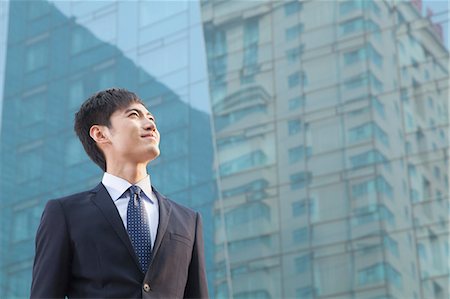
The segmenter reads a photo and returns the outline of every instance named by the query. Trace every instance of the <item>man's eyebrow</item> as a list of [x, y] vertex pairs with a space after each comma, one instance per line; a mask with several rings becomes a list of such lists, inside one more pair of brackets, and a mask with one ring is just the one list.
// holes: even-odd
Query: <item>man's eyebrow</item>
[[[127, 109], [123, 112], [126, 114], [130, 112], [136, 112], [140, 115], [141, 115], [145, 114], [140, 110], [136, 108], [130, 108], [128, 109]], [[155, 120], [155, 118], [153, 114], [149, 112], [147, 112], [146, 115], [150, 115], [153, 120]]]

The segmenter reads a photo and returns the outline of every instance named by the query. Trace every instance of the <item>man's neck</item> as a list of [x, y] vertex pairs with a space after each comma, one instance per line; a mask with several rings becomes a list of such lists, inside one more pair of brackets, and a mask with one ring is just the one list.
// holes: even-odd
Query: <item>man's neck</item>
[[138, 182], [147, 176], [147, 172], [146, 165], [142, 164], [137, 165], [135, 164], [131, 165], [127, 165], [121, 164], [123, 165], [117, 165], [107, 166], [107, 168], [106, 172], [113, 175], [124, 179], [129, 182], [129, 183], [134, 184]]

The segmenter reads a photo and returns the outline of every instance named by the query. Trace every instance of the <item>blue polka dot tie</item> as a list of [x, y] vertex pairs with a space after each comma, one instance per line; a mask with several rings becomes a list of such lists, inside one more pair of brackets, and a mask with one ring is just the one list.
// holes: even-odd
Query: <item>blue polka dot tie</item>
[[130, 198], [127, 209], [127, 230], [131, 241], [140, 263], [141, 269], [145, 274], [149, 266], [151, 253], [151, 238], [148, 219], [144, 204], [140, 196], [141, 188], [133, 185], [129, 188], [130, 192]]

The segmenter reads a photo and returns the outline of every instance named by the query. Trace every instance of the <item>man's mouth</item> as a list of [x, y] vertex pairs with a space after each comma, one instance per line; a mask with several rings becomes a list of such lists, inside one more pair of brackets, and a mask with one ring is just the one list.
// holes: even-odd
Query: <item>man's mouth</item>
[[156, 141], [157, 140], [156, 135], [148, 134], [140, 136], [143, 138], [155, 139], [154, 140]]

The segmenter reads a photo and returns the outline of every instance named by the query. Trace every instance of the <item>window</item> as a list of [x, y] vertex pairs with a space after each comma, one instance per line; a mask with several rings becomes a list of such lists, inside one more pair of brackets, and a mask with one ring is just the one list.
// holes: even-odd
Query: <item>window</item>
[[297, 119], [293, 119], [295, 120], [289, 120], [288, 123], [288, 132], [290, 136], [293, 135], [300, 133], [301, 129], [301, 121]]
[[286, 56], [287, 60], [289, 63], [293, 63], [299, 61], [300, 58], [303, 53], [304, 49], [304, 45], [300, 45], [300, 46], [290, 49], [286, 51]]
[[49, 56], [48, 45], [48, 40], [46, 40], [34, 43], [30, 45], [26, 48], [26, 54], [25, 58], [26, 66], [26, 71], [33, 71], [45, 67], [48, 63]]
[[289, 162], [290, 164], [295, 163], [301, 160], [302, 158], [302, 151], [303, 147], [301, 146], [297, 146], [299, 147], [295, 147], [288, 150]]
[[387, 278], [388, 283], [389, 283], [393, 285], [399, 289], [402, 289], [402, 279], [401, 275], [394, 267], [387, 263], [385, 263]]
[[378, 5], [377, 5], [375, 0], [371, 0], [364, 3], [367, 3], [369, 8], [375, 15], [379, 17], [381, 14], [381, 10]]
[[375, 192], [375, 181], [373, 180], [369, 180], [361, 183], [356, 184], [352, 186], [352, 195], [357, 198], [357, 197], [361, 197], [366, 196]]
[[364, 21], [362, 17], [358, 17], [358, 18], [353, 19], [345, 22], [341, 24], [340, 25], [339, 27], [341, 35], [344, 35], [357, 32], [363, 31], [364, 27]]
[[309, 215], [313, 218], [315, 218], [316, 214], [316, 201], [312, 198], [307, 198], [309, 199], [305, 199], [297, 201], [292, 203], [292, 209], [293, 217], [298, 217], [302, 216], [310, 214]]
[[340, 2], [339, 9], [339, 11], [341, 15], [345, 15], [353, 11], [362, 9], [362, 1], [356, 0], [349, 0], [351, 1], [346, 1]]
[[297, 201], [292, 203], [292, 212], [294, 217], [297, 217], [305, 214], [306, 212], [306, 208], [305, 201]]
[[414, 203], [419, 202], [421, 199], [420, 193], [414, 188], [412, 188], [410, 189], [410, 193], [411, 201]]
[[385, 118], [385, 112], [384, 105], [379, 101], [377, 97], [372, 97], [371, 102], [372, 106], [382, 118]]
[[363, 225], [379, 221], [385, 221], [389, 224], [393, 226], [395, 225], [395, 217], [391, 211], [383, 204], [371, 204], [354, 210], [354, 217], [352, 220], [352, 224], [355, 226]]
[[350, 90], [359, 88], [365, 86], [367, 86], [367, 79], [364, 74], [360, 74], [360, 75], [355, 76], [345, 81], [344, 84], [345, 89]]
[[312, 180], [312, 176], [311, 172], [300, 172], [298, 173], [292, 174], [290, 177], [290, 182], [291, 190], [294, 190], [303, 188], [310, 184]]
[[256, 167], [265, 165], [267, 162], [267, 156], [262, 150], [258, 150], [241, 156], [230, 161], [222, 163], [219, 167], [220, 174], [224, 176], [229, 175], [246, 170]]
[[392, 199], [393, 199], [393, 188], [386, 180], [381, 174], [375, 178], [371, 179], [352, 185], [352, 195], [356, 198], [374, 194], [377, 192], [380, 194], [383, 194]]
[[296, 291], [296, 298], [299, 299], [313, 299], [314, 297], [314, 288], [310, 286], [306, 287], [298, 288]]
[[70, 110], [78, 109], [80, 106], [84, 98], [84, 88], [82, 80], [76, 80], [78, 81], [71, 82], [69, 88], [69, 94], [68, 105]]
[[241, 83], [250, 83], [254, 81], [254, 76], [258, 71], [258, 54], [259, 32], [259, 22], [257, 18], [253, 18], [245, 22], [244, 31], [244, 42], [243, 65], [243, 70], [241, 73]]
[[285, 33], [286, 41], [291, 41], [298, 38], [303, 31], [304, 26], [300, 23], [285, 30]]
[[348, 137], [350, 143], [354, 143], [367, 140], [367, 139], [374, 138], [382, 143], [387, 146], [389, 146], [389, 140], [387, 135], [375, 122], [369, 122], [362, 125], [350, 129]]
[[378, 263], [374, 265], [363, 269], [359, 271], [358, 272], [358, 281], [359, 285], [364, 285], [376, 283], [383, 281], [385, 277], [385, 273], [384, 264], [382, 263]]
[[22, 106], [20, 110], [21, 112], [21, 117], [19, 121], [21, 122], [23, 127], [33, 125], [42, 122], [46, 120], [45, 116], [46, 112], [47, 93], [45, 91], [44, 93], [34, 94], [28, 97], [22, 99], [21, 102]]
[[368, 72], [369, 80], [371, 87], [373, 87], [376, 91], [381, 92], [383, 91], [383, 85], [381, 81], [374, 75], [370, 72]]
[[383, 238], [383, 244], [386, 249], [394, 255], [394, 256], [399, 257], [398, 242], [397, 242], [389, 236], [387, 235], [386, 234]]
[[296, 72], [293, 74], [289, 75], [288, 80], [288, 87], [291, 88], [301, 85], [302, 86], [306, 86], [307, 82], [307, 78], [304, 72], [298, 71], [300, 72]]
[[232, 253], [233, 254], [242, 253], [243, 250], [254, 250], [259, 252], [264, 248], [270, 248], [272, 245], [272, 240], [271, 236], [265, 235], [267, 236], [261, 236], [254, 238], [245, 239], [236, 241], [229, 242], [228, 248], [231, 254]]
[[405, 18], [403, 17], [402, 13], [397, 10], [397, 21], [399, 25], [405, 22]]
[[345, 89], [350, 90], [360, 88], [366, 86], [369, 84], [377, 91], [380, 92], [383, 90], [383, 85], [379, 79], [370, 72], [365, 72], [350, 78], [345, 81], [344, 80], [344, 85]]
[[15, 211], [12, 215], [12, 220], [13, 224], [12, 231], [12, 242], [18, 242], [33, 238], [33, 228], [34, 224], [30, 222], [34, 221], [33, 215], [33, 208], [25, 208], [27, 209], [22, 209]]
[[363, 269], [358, 272], [358, 281], [359, 285], [363, 285], [374, 284], [387, 280], [391, 284], [395, 286], [400, 289], [402, 288], [402, 281], [401, 274], [392, 266], [388, 263], [378, 263], [374, 265]]
[[296, 258], [294, 262], [295, 264], [296, 273], [302, 273], [309, 272], [311, 267], [311, 256], [312, 255], [309, 254]]
[[86, 29], [80, 26], [74, 26], [73, 29], [71, 36], [70, 52], [73, 56], [74, 55], [100, 44], [100, 41], [92, 37], [89, 31]]
[[420, 243], [417, 244], [417, 249], [419, 257], [422, 261], [422, 262], [427, 260], [427, 254], [426, 249], [424, 245]]
[[307, 242], [308, 242], [309, 236], [309, 231], [307, 227], [303, 228], [297, 229], [293, 231], [293, 240], [295, 244], [301, 244]]
[[36, 1], [32, 3], [31, 2], [28, 6], [27, 15], [29, 20], [31, 20], [39, 18], [44, 16], [50, 13], [51, 9], [51, 5], [46, 2]]
[[381, 221], [385, 221], [391, 225], [395, 226], [395, 217], [393, 213], [385, 206], [381, 204], [379, 206], [379, 218]]
[[225, 214], [225, 219], [227, 228], [230, 228], [242, 225], [248, 223], [248, 222], [265, 220], [270, 221], [271, 217], [270, 208], [269, 206], [262, 202], [254, 202], [248, 205], [241, 206]]
[[[212, 30], [205, 30], [206, 40], [205, 38], [206, 43], [209, 73], [213, 75], [214, 80], [218, 85], [218, 82], [222, 83], [225, 79], [225, 75], [227, 68], [227, 45], [226, 34], [224, 30], [218, 30], [216, 29]], [[213, 88], [214, 91], [217, 87]]]
[[385, 162], [387, 161], [386, 157], [376, 150], [370, 150], [357, 155], [353, 156], [350, 158], [352, 166], [352, 167], [356, 168], [363, 167], [374, 164]]
[[345, 65], [352, 65], [359, 62], [363, 61], [367, 58], [377, 66], [380, 67], [382, 66], [382, 57], [374, 47], [369, 43], [364, 47], [361, 47], [357, 49], [344, 53], [344, 61]]
[[289, 155], [289, 163], [294, 163], [304, 159], [305, 157], [308, 158], [311, 156], [312, 152], [312, 150], [310, 146], [304, 147], [306, 146], [296, 146], [298, 147], [291, 148], [288, 153]]
[[33, 148], [33, 149], [20, 153], [19, 153], [17, 158], [19, 163], [17, 171], [18, 184], [19, 183], [39, 179], [42, 175], [43, 165], [42, 152], [41, 148]]
[[414, 164], [408, 163], [408, 173], [410, 177], [415, 177], [417, 175], [416, 166]]
[[358, 48], [360, 49], [353, 50], [344, 54], [344, 61], [345, 65], [351, 65], [361, 61], [365, 59], [365, 49], [363, 48]]
[[87, 157], [83, 148], [81, 144], [78, 139], [79, 138], [69, 138], [71, 139], [67, 140], [65, 144], [66, 148], [66, 155], [64, 161], [65, 159], [66, 166], [72, 166], [80, 163], [86, 160]]
[[436, 200], [441, 201], [443, 199], [442, 194], [442, 192], [438, 190], [437, 189], [435, 194]]
[[305, 97], [303, 96], [300, 96], [293, 98], [289, 100], [289, 110], [293, 110], [298, 108], [306, 106], [305, 105]]
[[302, 3], [301, 3], [298, 1], [291, 1], [284, 4], [284, 8], [285, 16], [290, 16], [299, 12], [302, 8]]
[[371, 20], [366, 20], [366, 30], [372, 34], [377, 40], [381, 40], [381, 32], [380, 27], [376, 23]]
[[255, 104], [251, 106], [247, 106], [246, 108], [239, 109], [227, 114], [221, 116], [217, 116], [215, 119], [216, 130], [220, 130], [231, 124], [236, 123], [251, 114], [256, 114], [267, 113], [267, 108], [266, 104]]
[[412, 151], [412, 146], [410, 142], [405, 142], [405, 150], [406, 154], [410, 154]]
[[380, 53], [369, 43], [368, 43], [366, 48], [367, 50], [368, 57], [372, 63], [381, 68], [382, 67], [383, 59]]
[[226, 198], [241, 195], [246, 195], [247, 198], [252, 199], [261, 199], [261, 197], [265, 197], [265, 190], [268, 186], [269, 184], [267, 180], [263, 179], [258, 179], [234, 188], [224, 190], [222, 193], [224, 198]]
[[[233, 298], [240, 299], [250, 299], [248, 298], [255, 299], [270, 299], [271, 297], [270, 293], [266, 290], [257, 290], [255, 291], [250, 291], [240, 292], [234, 295]], [[227, 296], [222, 297], [225, 298], [229, 296]]]
[[376, 179], [376, 185], [377, 191], [381, 193], [392, 199], [393, 199], [393, 188], [386, 180], [383, 176], [379, 175]]
[[434, 176], [436, 179], [440, 179], [441, 175], [440, 172], [440, 168], [438, 166], [434, 166], [434, 171], [433, 169]]
[[217, 140], [217, 145], [219, 150], [220, 150], [238, 145], [243, 143], [247, 140], [244, 135], [237, 135], [235, 136], [226, 137], [218, 139]]
[[115, 85], [115, 69], [113, 68], [108, 68], [98, 73], [97, 78], [98, 76], [98, 89], [101, 90], [108, 88]]

